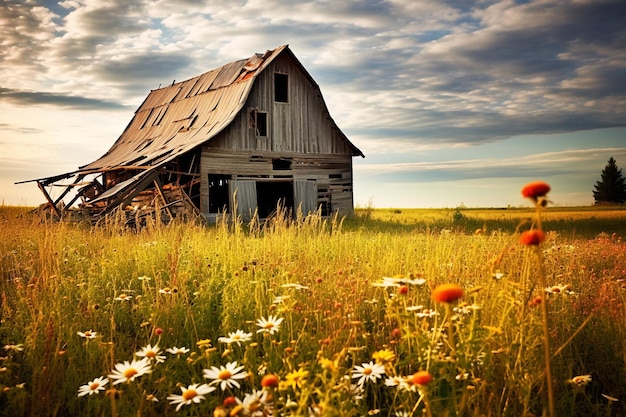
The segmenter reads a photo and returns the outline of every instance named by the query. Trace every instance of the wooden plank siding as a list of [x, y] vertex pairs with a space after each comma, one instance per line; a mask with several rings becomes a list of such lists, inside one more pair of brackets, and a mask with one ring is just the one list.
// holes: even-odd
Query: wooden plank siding
[[[212, 214], [208, 212], [209, 198], [208, 175], [228, 175], [231, 179], [230, 186], [244, 184], [245, 198], [236, 202], [241, 214], [245, 219], [251, 210], [250, 200], [255, 193], [248, 181], [291, 181], [294, 185], [294, 207], [301, 203], [304, 212], [317, 210], [321, 205], [325, 214], [336, 212], [350, 214], [353, 210], [352, 175], [352, 163], [353, 151], [342, 137], [328, 113], [317, 88], [302, 71], [299, 64], [285, 54], [277, 58], [257, 77], [243, 109], [226, 129], [202, 147], [201, 158], [201, 210], [208, 219]], [[288, 75], [288, 103], [274, 102], [274, 72]], [[267, 137], [260, 137], [250, 122], [250, 111], [267, 112]], [[277, 160], [288, 161], [282, 164], [274, 165]]]

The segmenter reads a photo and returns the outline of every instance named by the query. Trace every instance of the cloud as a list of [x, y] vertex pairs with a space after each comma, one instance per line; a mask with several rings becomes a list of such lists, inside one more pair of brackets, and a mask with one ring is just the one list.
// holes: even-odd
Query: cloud
[[45, 92], [36, 92], [16, 90], [5, 88], [0, 88], [0, 101], [7, 101], [19, 105], [50, 105], [73, 108], [90, 110], [99, 109], [97, 110], [124, 109], [125, 107], [119, 103], [108, 101], [83, 97]]
[[583, 149], [554, 152], [536, 153], [528, 155], [499, 158], [487, 157], [481, 158], [423, 162], [388, 162], [376, 164], [355, 164], [355, 172], [366, 176], [371, 175], [377, 177], [377, 181], [408, 182], [433, 182], [478, 179], [486, 179], [524, 177], [544, 178], [560, 175], [570, 176], [586, 172], [595, 172], [599, 175], [606, 158], [611, 155], [618, 159], [626, 159], [626, 148], [598, 148], [596, 149]]
[[282, 0], [255, 0], [224, 2], [215, 0], [155, 1], [98, 0], [34, 1], [7, 0], [1, 10], [3, 20], [20, 24], [0, 24], [3, 90], [5, 99], [23, 103], [41, 102], [97, 108], [122, 103], [137, 106], [149, 90], [176, 80], [184, 80], [232, 61], [288, 43], [321, 87], [334, 119], [349, 136], [360, 137], [367, 141], [418, 143], [426, 145], [434, 141], [449, 146], [490, 142], [522, 134], [554, 133], [626, 125], [626, 28], [623, 24], [626, 6], [622, 0], [531, 1], [495, 0], [477, 2], [388, 0], [357, 2], [318, 0], [301, 3]]

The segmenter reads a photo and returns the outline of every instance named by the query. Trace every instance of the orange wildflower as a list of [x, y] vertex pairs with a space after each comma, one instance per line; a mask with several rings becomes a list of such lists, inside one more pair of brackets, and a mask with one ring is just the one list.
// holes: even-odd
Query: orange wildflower
[[533, 229], [528, 231], [523, 232], [520, 237], [520, 244], [528, 246], [537, 246], [542, 243], [545, 239], [545, 233], [542, 231], [537, 229]]
[[407, 382], [414, 385], [418, 385], [423, 386], [428, 384], [433, 381], [433, 376], [427, 371], [419, 371], [407, 378]]
[[551, 190], [550, 186], [546, 183], [542, 181], [537, 181], [526, 184], [523, 188], [521, 192], [523, 197], [532, 199], [536, 202], [539, 197], [543, 197]]
[[449, 283], [440, 285], [433, 290], [432, 295], [432, 299], [437, 302], [444, 303], [449, 303], [457, 300], [463, 297], [464, 293], [461, 287], [456, 284]]
[[265, 388], [273, 388], [277, 387], [279, 383], [279, 379], [276, 375], [272, 374], [267, 374], [262, 378], [261, 382], [261, 386]]

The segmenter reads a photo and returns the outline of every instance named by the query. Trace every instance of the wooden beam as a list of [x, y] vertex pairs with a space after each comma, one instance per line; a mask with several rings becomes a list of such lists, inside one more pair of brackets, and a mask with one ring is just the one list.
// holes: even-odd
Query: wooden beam
[[38, 186], [44, 195], [50, 205], [54, 210], [59, 218], [59, 220], [62, 216], [61, 212], [57, 206], [54, 203], [49, 194], [45, 189], [41, 182], [37, 181]]

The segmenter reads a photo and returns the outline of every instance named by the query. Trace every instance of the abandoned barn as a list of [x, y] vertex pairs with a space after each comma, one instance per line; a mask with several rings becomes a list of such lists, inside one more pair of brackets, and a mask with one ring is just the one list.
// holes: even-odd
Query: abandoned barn
[[[97, 220], [118, 208], [134, 213], [159, 213], [167, 218], [194, 212], [211, 222], [223, 214], [238, 214], [246, 221], [256, 214], [261, 218], [269, 216], [278, 205], [307, 213], [318, 211], [325, 216], [335, 213], [350, 214], [353, 209], [353, 180], [352, 157], [364, 155], [341, 131], [330, 115], [317, 84], [286, 45], [233, 62], [190, 79], [151, 91], [119, 138], [101, 158], [72, 172], [35, 180], [46, 198], [48, 206], [60, 216], [74, 205]], [[48, 189], [59, 186], [61, 193], [53, 198]]]

